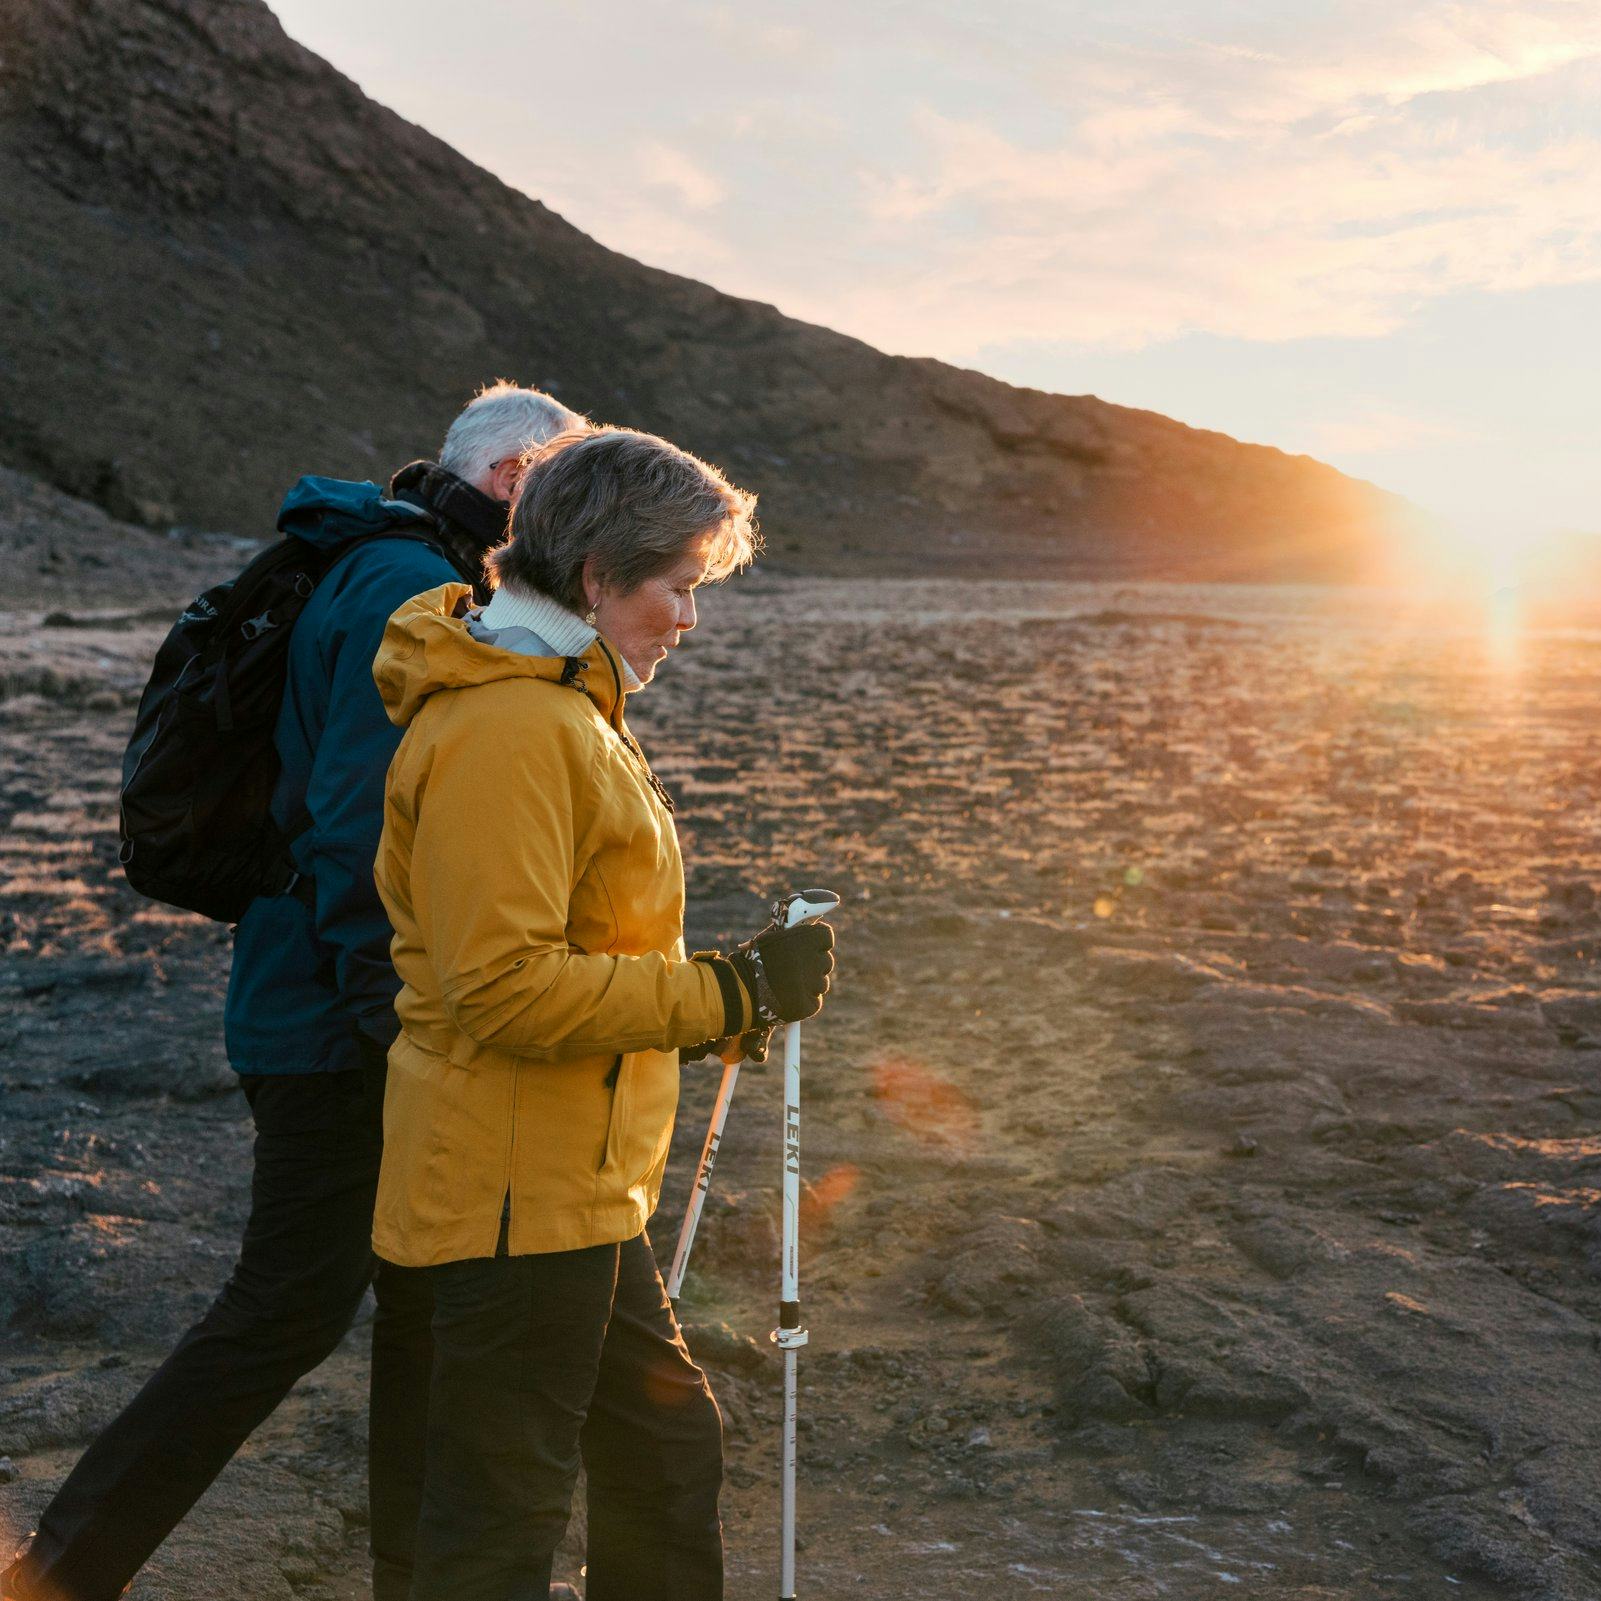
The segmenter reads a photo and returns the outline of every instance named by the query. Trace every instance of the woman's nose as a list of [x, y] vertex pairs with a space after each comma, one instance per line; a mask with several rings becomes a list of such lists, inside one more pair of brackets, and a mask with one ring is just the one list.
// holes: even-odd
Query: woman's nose
[[680, 603], [678, 628], [682, 633], [694, 628], [698, 620], [698, 613], [694, 593], [691, 591], [684, 595]]

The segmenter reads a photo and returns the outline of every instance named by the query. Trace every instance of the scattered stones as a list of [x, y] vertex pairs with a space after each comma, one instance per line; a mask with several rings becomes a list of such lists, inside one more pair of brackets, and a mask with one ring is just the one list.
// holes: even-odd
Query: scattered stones
[[696, 1360], [716, 1368], [754, 1374], [768, 1371], [771, 1365], [771, 1348], [759, 1344], [753, 1337], [737, 1332], [725, 1320], [712, 1323], [695, 1322], [684, 1325], [685, 1338]]
[[[831, 876], [848, 897], [836, 994], [809, 1042], [804, 1176], [827, 1221], [804, 1237], [803, 1459], [821, 1587], [831, 1552], [858, 1560], [863, 1501], [896, 1514], [867, 1594], [946, 1579], [904, 1541], [960, 1545], [973, 1569], [1040, 1568], [1018, 1585], [1113, 1594], [1136, 1567], [1181, 1597], [1217, 1594], [1225, 1570], [1266, 1601], [1458, 1593], [1498, 1562], [1509, 1599], [1597, 1596], [1595, 1330], [1601, 1323], [1601, 1082], [1592, 1070], [1594, 912], [1555, 882], [1601, 882], [1599, 851], [1577, 815], [1601, 663], [1553, 651], [1528, 664], [1527, 696], [1504, 719], [1456, 642], [1410, 646], [1412, 721], [1370, 716], [1370, 694], [1399, 669], [1364, 630], [1240, 627], [1227, 637], [1142, 622], [1134, 589], [1114, 626], [1037, 618], [1024, 652], [982, 588], [794, 582], [715, 594], [682, 671], [639, 702], [641, 742], [701, 785], [681, 805], [694, 946], [748, 933], [777, 885]], [[63, 1461], [128, 1395], [233, 1266], [251, 1128], [216, 1048], [227, 931], [138, 903], [113, 862], [117, 719], [55, 700], [46, 719], [0, 734], [6, 1022], [0, 1092], [0, 1441], [23, 1474], [0, 1498], [0, 1516], [23, 1528]], [[766, 1560], [778, 1363], [766, 1340], [777, 1256], [772, 1070], [741, 1079], [684, 1299], [689, 1341], [724, 1405], [735, 1560]], [[146, 1582], [178, 1601], [210, 1601], [224, 1544], [257, 1519], [305, 1594], [360, 1583], [361, 1330], [270, 1427], [281, 1478], [246, 1460], [186, 1525], [200, 1545]], [[655, 1243], [669, 1251], [716, 1080], [691, 1067]], [[60, 962], [148, 963], [147, 978], [12, 989], [15, 972]], [[785, 746], [777, 765], [749, 702], [749, 662], [782, 643], [786, 672], [759, 682]], [[1229, 719], [1251, 730], [1250, 766], [1219, 777]], [[60, 650], [144, 636], [36, 628]], [[1407, 812], [1390, 768], [1453, 808]], [[274, 1555], [269, 1582], [227, 1593], [290, 1594]], [[325, 1543], [306, 1485], [336, 1519]], [[1038, 612], [1038, 588], [1004, 602]]]
[[141, 958], [104, 960], [92, 957], [13, 961], [0, 976], [0, 983], [25, 998], [35, 998], [61, 991], [86, 988], [101, 989], [139, 986], [149, 983], [156, 969], [149, 960]]
[[1576, 1046], [1586, 1039], [1601, 1036], [1601, 997], [1593, 993], [1549, 994], [1540, 1000], [1540, 1013], [1564, 1044]]

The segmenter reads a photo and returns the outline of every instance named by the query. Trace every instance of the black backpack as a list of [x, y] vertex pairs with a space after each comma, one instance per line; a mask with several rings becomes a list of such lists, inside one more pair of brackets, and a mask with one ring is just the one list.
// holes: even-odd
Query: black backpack
[[417, 532], [400, 527], [359, 534], [337, 548], [318, 548], [291, 534], [264, 549], [238, 575], [203, 592], [180, 616], [158, 651], [123, 763], [119, 857], [131, 886], [144, 896], [221, 921], [234, 923], [257, 896], [305, 892], [288, 848], [310, 819], [284, 833], [271, 817], [270, 804], [281, 766], [273, 739], [285, 688], [289, 635], [322, 577], [356, 544], [375, 538], [414, 539], [450, 557], [428, 530], [428, 513], [419, 507]]

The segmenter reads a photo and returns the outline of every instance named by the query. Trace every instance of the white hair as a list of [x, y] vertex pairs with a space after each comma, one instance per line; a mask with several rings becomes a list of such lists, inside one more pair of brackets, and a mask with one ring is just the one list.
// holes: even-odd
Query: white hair
[[564, 433], [587, 429], [587, 420], [541, 390], [519, 387], [504, 378], [484, 387], [461, 412], [449, 428], [440, 451], [439, 465], [478, 488], [497, 462], [518, 456]]

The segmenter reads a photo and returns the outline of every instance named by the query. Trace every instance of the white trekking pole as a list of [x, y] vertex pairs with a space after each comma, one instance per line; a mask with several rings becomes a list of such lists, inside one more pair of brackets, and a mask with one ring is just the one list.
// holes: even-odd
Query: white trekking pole
[[740, 1062], [725, 1063], [710, 1123], [666, 1285], [669, 1301], [676, 1310], [705, 1199], [708, 1191], [729, 1108], [740, 1071]]
[[[676, 1309], [713, 1172], [728, 1113], [744, 1058], [725, 1064], [709, 1126], [666, 1285], [667, 1297]], [[791, 927], [817, 919], [838, 903], [838, 897], [825, 892], [814, 891], [788, 897], [774, 905], [774, 926]]]
[[[799, 1301], [799, 1214], [800, 1024], [786, 1023], [783, 1035], [784, 1098], [784, 1161], [782, 1185], [782, 1241], [779, 1321], [770, 1338], [783, 1353], [784, 1377], [781, 1489], [781, 1550], [780, 1601], [794, 1601], [795, 1587], [798, 1351], [808, 1342], [808, 1331], [802, 1326]], [[776, 906], [774, 920], [780, 927], [792, 927], [821, 918], [840, 904], [840, 896], [826, 890], [809, 890], [788, 897]]]

